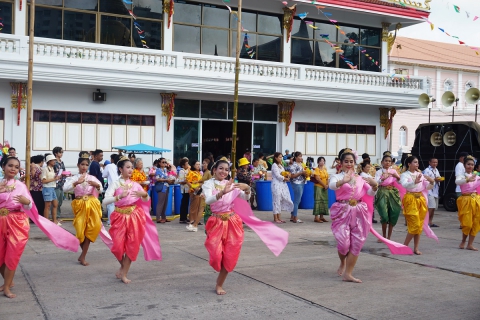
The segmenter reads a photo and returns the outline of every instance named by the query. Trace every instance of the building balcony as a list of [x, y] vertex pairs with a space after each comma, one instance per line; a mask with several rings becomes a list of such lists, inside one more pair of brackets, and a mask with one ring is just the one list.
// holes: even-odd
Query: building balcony
[[[156, 90], [162, 92], [184, 92], [233, 96], [235, 65], [235, 58], [155, 50], [41, 38], [35, 38], [34, 49], [34, 81], [45, 82], [122, 88], [133, 87], [144, 90]], [[343, 103], [406, 108], [417, 107], [417, 99], [426, 87], [425, 78], [364, 71], [271, 62], [256, 60], [241, 59], [239, 96], [250, 97]], [[0, 78], [16, 81], [26, 81], [27, 75], [29, 38], [24, 36], [0, 34], [0, 61], [2, 68]]]

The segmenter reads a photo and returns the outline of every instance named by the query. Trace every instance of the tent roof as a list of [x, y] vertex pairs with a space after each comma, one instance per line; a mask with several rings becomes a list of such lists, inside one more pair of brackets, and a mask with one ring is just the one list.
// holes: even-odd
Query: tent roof
[[157, 154], [165, 152], [171, 152], [171, 150], [152, 146], [141, 143], [137, 144], [125, 146], [116, 146], [112, 148], [115, 149], [121, 150], [127, 152], [141, 153], [148, 154]]

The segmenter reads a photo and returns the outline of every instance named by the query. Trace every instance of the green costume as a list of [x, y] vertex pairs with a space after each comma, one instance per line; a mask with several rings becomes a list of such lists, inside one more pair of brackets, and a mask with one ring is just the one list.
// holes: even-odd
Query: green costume
[[329, 215], [328, 202], [328, 190], [318, 186], [314, 186], [314, 202], [313, 215]]
[[396, 225], [401, 211], [401, 202], [398, 189], [394, 187], [384, 187], [380, 186], [377, 192], [375, 199], [375, 206], [381, 218], [380, 222], [383, 224], [390, 224], [394, 227]]

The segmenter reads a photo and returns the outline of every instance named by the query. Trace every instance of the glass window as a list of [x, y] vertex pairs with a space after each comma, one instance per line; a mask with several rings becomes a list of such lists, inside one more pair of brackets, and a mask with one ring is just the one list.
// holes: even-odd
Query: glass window
[[253, 142], [255, 155], [257, 158], [259, 153], [263, 153], [264, 155], [268, 155], [272, 154], [276, 152], [276, 148], [277, 124], [261, 124], [255, 123], [253, 130]]
[[81, 123], [81, 113], [67, 112], [67, 123]]
[[77, 12], [68, 11], [64, 11], [64, 22], [63, 39], [67, 40], [80, 41], [86, 41], [88, 33], [95, 30], [96, 22], [96, 18], [94, 14], [89, 14]]
[[255, 115], [254, 117], [256, 121], [275, 121], [275, 123], [278, 119], [277, 114], [278, 110], [278, 106], [276, 105], [259, 104], [255, 104]]
[[35, 110], [33, 113], [33, 120], [36, 121], [45, 122], [49, 122], [50, 120], [50, 112], [48, 111], [39, 111]]
[[66, 116], [65, 112], [56, 112], [52, 111], [50, 115], [50, 121], [52, 122], [56, 122], [65, 123]]
[[331, 47], [328, 43], [324, 42], [316, 42], [315, 51], [315, 65], [319, 66], [332, 67], [336, 67], [337, 55], [334, 48]]
[[307, 123], [306, 126], [306, 130], [304, 131], [309, 132], [316, 132], [316, 124], [314, 123]]
[[179, 117], [198, 118], [199, 116], [199, 105], [200, 101], [196, 100], [175, 99], [175, 117]]
[[339, 64], [340, 68], [351, 69], [351, 67], [346, 63], [345, 59], [346, 59], [352, 62], [354, 66], [358, 66], [359, 58], [359, 48], [358, 46], [346, 45], [342, 45], [341, 48], [344, 52], [343, 53], [344, 59], [339, 59]]
[[163, 2], [159, 0], [133, 0], [133, 12], [137, 17], [141, 17], [159, 20], [163, 20]]
[[356, 134], [356, 126], [354, 125], [347, 125], [347, 133], [350, 134]]
[[[255, 13], [247, 12], [242, 11], [242, 26], [249, 32], [256, 32], [257, 30], [257, 16]], [[230, 21], [230, 25], [232, 29], [237, 30], [237, 20], [236, 16], [232, 14], [231, 17]]]
[[291, 42], [291, 62], [296, 64], [300, 64], [313, 65], [313, 41], [297, 39], [292, 37]]
[[123, 18], [114, 16], [110, 16], [102, 15], [101, 20], [101, 24], [100, 43], [104, 44], [108, 44], [122, 46], [131, 46], [131, 18]]
[[127, 125], [140, 125], [141, 123], [141, 116], [139, 115], [127, 115]]
[[[98, 5], [98, 1], [96, 0], [80, 0], [82, 1], [74, 0], [64, 0], [64, 6], [65, 8], [69, 8], [85, 10], [97, 11]], [[57, 0], [49, 1], [44, 0], [43, 2], [59, 2], [58, 6], [61, 6], [61, 0]], [[39, 4], [39, 1], [37, 0], [35, 4]], [[46, 3], [49, 5], [51, 4]]]
[[374, 126], [367, 126], [366, 129], [366, 133], [369, 134], [376, 134], [376, 127]]
[[131, 1], [120, 1], [104, 0], [100, 0], [100, 12], [114, 14], [125, 15], [129, 15], [129, 14], [128, 10], [132, 10], [132, 6]]
[[281, 35], [282, 33], [282, 22], [284, 20], [279, 17], [281, 16], [275, 16], [260, 14], [258, 14], [258, 32], [260, 33], [273, 34]]
[[5, 119], [4, 115], [5, 109], [4, 108], [0, 108], [0, 120], [4, 120]]
[[[36, 0], [35, 3], [37, 5], [41, 5], [58, 6], [62, 6], [62, 0]], [[30, 3], [30, 0], [28, 0], [28, 3]]]
[[198, 153], [199, 149], [199, 121], [187, 120], [180, 120], [176, 119], [178, 120], [174, 120], [174, 148], [173, 153], [174, 161], [174, 165], [178, 165], [181, 158], [186, 157], [190, 159], [198, 159], [199, 155]]
[[337, 125], [335, 124], [327, 124], [327, 132], [330, 133], [336, 133], [336, 129]]
[[315, 25], [318, 29], [315, 30], [315, 37], [318, 38], [322, 38], [321, 34], [322, 35], [326, 35], [328, 36], [328, 40], [332, 42], [336, 42], [337, 40], [337, 29], [334, 24], [328, 23], [323, 23], [315, 22]]
[[112, 122], [112, 115], [110, 114], [104, 114], [100, 113], [99, 115], [98, 113], [98, 124], [111, 124]]
[[317, 132], [325, 133], [326, 131], [326, 124], [317, 124]]
[[62, 39], [62, 11], [55, 9], [40, 7], [35, 7], [35, 24], [34, 33], [35, 37], [41, 37], [57, 39]]
[[135, 47], [147, 47], [151, 49], [155, 49], [160, 50], [162, 47], [162, 34], [161, 36], [162, 28], [162, 22], [160, 21], [144, 20], [138, 19], [133, 22], [135, 31], [133, 33], [133, 40]]
[[226, 119], [227, 117], [227, 102], [209, 101], [202, 101], [201, 104], [201, 118], [220, 119]]
[[[253, 120], [253, 104], [247, 103], [238, 103], [237, 118], [237, 120]], [[233, 119], [233, 108], [234, 104], [235, 103], [232, 102], [228, 103], [228, 119]]]
[[258, 35], [257, 50], [257, 54], [256, 52], [257, 59], [267, 61], [281, 62], [281, 38], [272, 36]]
[[91, 124], [96, 124], [97, 122], [97, 114], [95, 113], [82, 113], [82, 123]]
[[338, 42], [343, 43], [351, 43], [350, 39], [354, 40], [355, 42], [359, 43], [360, 40], [359, 35], [359, 28], [353, 27], [348, 27], [342, 26], [341, 28], [345, 33], [345, 35], [344, 35], [340, 33], [338, 35]]
[[126, 115], [122, 115], [114, 114], [113, 117], [113, 121], [112, 121], [114, 125], [125, 125], [126, 123]]
[[201, 4], [187, 3], [183, 1], [177, 1], [175, 4], [175, 11], [174, 18], [175, 22], [180, 22], [201, 25], [201, 8], [202, 10]]
[[155, 126], [155, 116], [142, 116], [142, 120], [141, 125], [144, 126]]
[[200, 27], [196, 27], [176, 24], [174, 26], [174, 46], [173, 44], [174, 51], [182, 52], [195, 53], [200, 54]]
[[346, 133], [346, 125], [342, 125], [341, 124], [337, 125], [337, 133]]
[[366, 134], [366, 127], [364, 126], [359, 126], [361, 125], [357, 126], [357, 134]]
[[296, 132], [305, 132], [306, 130], [306, 124], [304, 123], [295, 123]]
[[201, 53], [206, 54], [220, 56], [228, 56], [228, 30], [223, 30], [206, 28], [202, 28], [202, 42]]
[[371, 71], [377, 71], [377, 73], [380, 69], [379, 64], [380, 66], [380, 50], [375, 48], [371, 48], [366, 47], [362, 48], [367, 51], [366, 52], [361, 54], [360, 70]]
[[313, 39], [314, 28], [308, 27], [308, 26], [304, 20], [298, 19], [294, 19], [291, 35], [291, 37], [296, 37], [309, 39]]
[[360, 42], [363, 45], [373, 46], [380, 47], [381, 45], [380, 41], [381, 35], [381, 29], [361, 29], [360, 34], [361, 35]]
[[203, 12], [203, 25], [224, 28], [229, 29], [229, 20], [230, 12], [225, 8], [219, 8], [214, 6], [210, 6], [204, 5]]
[[13, 33], [12, 32], [13, 18], [13, 8], [12, 10], [13, 5], [12, 3], [0, 2], [0, 33], [9, 34]]

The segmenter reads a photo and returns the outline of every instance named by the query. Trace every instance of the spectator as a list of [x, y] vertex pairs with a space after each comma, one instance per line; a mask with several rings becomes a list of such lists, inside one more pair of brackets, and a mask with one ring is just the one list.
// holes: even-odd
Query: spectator
[[[249, 149], [247, 147], [245, 154], [244, 152], [243, 158], [246, 158], [250, 163], [251, 161], [251, 153]], [[227, 157], [230, 161], [230, 157], [228, 156]]]
[[102, 185], [102, 189], [104, 189], [104, 179], [103, 179], [101, 170], [100, 163], [103, 159], [103, 151], [99, 149], [96, 149], [93, 153], [93, 159], [91, 162], [89, 170], [89, 174], [95, 177], [100, 181]]
[[134, 153], [130, 153], [128, 156], [129, 159], [132, 164], [135, 162], [136, 157]]
[[441, 176], [437, 168], [438, 163], [438, 159], [432, 157], [429, 161], [429, 167], [424, 170], [423, 174], [431, 178], [435, 181], [433, 189], [428, 190], [428, 201], [429, 223], [429, 227], [437, 227], [439, 226], [433, 223], [433, 218], [435, 210], [438, 209], [439, 188], [440, 186]]
[[136, 182], [140, 184], [144, 190], [144, 191], [148, 192], [149, 182], [145, 173], [143, 169], [143, 162], [142, 158], [136, 158], [133, 164], [134, 168], [133, 172], [131, 176], [131, 180]]
[[285, 155], [283, 156], [283, 160], [287, 160], [291, 158], [291, 155], [288, 149], [285, 150]]
[[[467, 155], [468, 157], [468, 152], [460, 152], [459, 155], [459, 161], [456, 166], [455, 169], [455, 176], [457, 177], [461, 176], [465, 174], [464, 160]], [[460, 185], [457, 185], [456, 188], [456, 192], [457, 198], [461, 196], [461, 192]]]
[[255, 157], [252, 163], [253, 168], [252, 175], [251, 194], [250, 201], [252, 209], [255, 210], [257, 209], [257, 206], [254, 206], [254, 202], [255, 203], [259, 204], [256, 198], [256, 182], [259, 180], [263, 180], [267, 172], [267, 168], [261, 164], [259, 159]]
[[205, 159], [203, 160], [208, 159], [209, 159], [209, 160], [213, 167], [213, 165], [214, 161], [215, 163], [213, 155], [211, 152], [207, 152], [205, 155]]
[[190, 166], [189, 165], [189, 159], [185, 157], [180, 160], [179, 166], [182, 169], [178, 172], [177, 183], [181, 185], [182, 201], [181, 199], [180, 216], [179, 223], [187, 224], [188, 223], [187, 219], [189, 202], [189, 197], [190, 197], [189, 193], [190, 189], [186, 182], [186, 178], [188, 174]]
[[[259, 164], [265, 168], [268, 168], [267, 162], [265, 161], [265, 157], [263, 153], [259, 153], [258, 156], [258, 158]], [[252, 163], [253, 165], [253, 162]]]
[[302, 153], [298, 151], [295, 151], [292, 156], [293, 164], [290, 165], [287, 170], [291, 173], [292, 188], [294, 193], [294, 208], [292, 212], [290, 221], [296, 223], [302, 223], [303, 221], [297, 218], [298, 211], [298, 207], [302, 197], [306, 180], [306, 173], [303, 168], [302, 163], [303, 162]]
[[162, 223], [169, 222], [171, 221], [166, 219], [166, 210], [168, 203], [169, 191], [169, 183], [173, 182], [168, 175], [167, 166], [167, 162], [165, 158], [160, 158], [158, 162], [158, 168], [156, 169], [155, 176], [156, 183], [155, 184], [155, 191], [157, 194], [158, 199], [157, 201], [157, 205], [155, 209], [156, 213], [156, 223]]
[[12, 147], [11, 146], [8, 150], [8, 156], [11, 157], [16, 157], [16, 149]]
[[[57, 218], [60, 222], [64, 222], [61, 219], [61, 207], [63, 203], [64, 194], [63, 187], [66, 180], [66, 176], [61, 173], [66, 170], [64, 163], [61, 159], [63, 155], [63, 148], [56, 146], [52, 151], [52, 152], [56, 159], [56, 162], [54, 166], [55, 175], [61, 177], [56, 183], [55, 192], [57, 199], [58, 203], [57, 212]], [[53, 206], [52, 209], [53, 211]]]
[[43, 155], [38, 155], [31, 157], [31, 165], [30, 174], [31, 178], [30, 183], [30, 193], [37, 209], [39, 214], [42, 215], [44, 214], [45, 204], [42, 193], [43, 186], [41, 178], [43, 164], [45, 159]]
[[317, 182], [314, 185], [314, 209], [313, 207], [314, 222], [321, 223], [329, 221], [324, 218], [324, 215], [329, 215], [328, 202], [328, 180], [329, 176], [325, 164], [326, 161], [324, 157], [318, 157], [317, 162], [317, 167], [314, 171], [314, 176]]
[[59, 176], [55, 175], [54, 167], [56, 160], [55, 156], [48, 154], [45, 161], [47, 166], [42, 169], [41, 177], [42, 185], [43, 183], [42, 194], [45, 202], [44, 217], [48, 220], [50, 212], [50, 207], [53, 206], [52, 213], [52, 218], [54, 223], [60, 226], [62, 224], [57, 221], [57, 210], [58, 202], [55, 191], [56, 183], [60, 178]]
[[289, 174], [285, 172], [284, 166], [282, 164], [283, 157], [280, 152], [276, 152], [273, 156], [274, 163], [272, 166], [272, 180], [271, 187], [273, 206], [273, 212], [274, 222], [279, 223], [285, 223], [285, 221], [281, 219], [281, 211], [284, 210], [291, 212], [294, 207], [286, 182], [290, 181]]
[[[113, 183], [119, 179], [118, 171], [117, 167], [117, 163], [120, 157], [118, 154], [112, 154], [110, 158], [111, 159], [111, 163], [105, 166], [105, 167], [102, 174], [102, 178], [106, 178], [107, 180], [107, 185], [113, 185]], [[111, 223], [110, 220], [110, 216], [112, 212], [113, 212], [115, 208], [115, 205], [116, 204], [112, 203], [107, 205], [107, 212], [108, 218], [107, 223], [107, 227], [110, 227]]]
[[334, 160], [334, 161], [331, 166], [331, 169], [335, 169], [336, 170], [336, 174], [339, 174], [341, 171], [341, 162], [339, 158], [337, 156]]
[[190, 189], [190, 195], [189, 218], [190, 222], [187, 226], [187, 231], [197, 232], [198, 228], [197, 227], [199, 223], [202, 216], [204, 210], [204, 206], [202, 207], [201, 195], [203, 182], [202, 179], [202, 174], [200, 170], [201, 169], [199, 161], [194, 161], [188, 174], [186, 178], [187, 184]]

